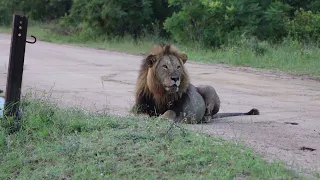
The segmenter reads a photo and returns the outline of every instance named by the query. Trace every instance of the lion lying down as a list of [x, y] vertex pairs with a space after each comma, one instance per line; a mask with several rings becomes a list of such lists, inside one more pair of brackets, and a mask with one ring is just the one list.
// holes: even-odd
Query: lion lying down
[[193, 124], [195, 123], [208, 122], [213, 118], [234, 116], [247, 115], [259, 115], [258, 109], [252, 109], [246, 113], [222, 113], [217, 114], [220, 108], [220, 100], [215, 90], [212, 86], [206, 85], [196, 87], [190, 83], [188, 73], [184, 65], [188, 58], [186, 54], [181, 52], [173, 45], [168, 44], [166, 45], [158, 45], [153, 47], [151, 52], [142, 62], [137, 80], [136, 89], [134, 110], [136, 114], [146, 114], [150, 116], [158, 116], [170, 119], [175, 121]]

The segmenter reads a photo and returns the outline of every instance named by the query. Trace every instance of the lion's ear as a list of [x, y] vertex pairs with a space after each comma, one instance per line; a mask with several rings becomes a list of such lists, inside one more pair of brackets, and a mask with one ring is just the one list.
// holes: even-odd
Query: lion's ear
[[150, 54], [152, 55], [148, 55], [146, 59], [146, 62], [149, 67], [152, 67], [156, 60], [155, 55]]
[[188, 57], [185, 53], [181, 53], [180, 55], [180, 59], [183, 61], [184, 65], [188, 59]]

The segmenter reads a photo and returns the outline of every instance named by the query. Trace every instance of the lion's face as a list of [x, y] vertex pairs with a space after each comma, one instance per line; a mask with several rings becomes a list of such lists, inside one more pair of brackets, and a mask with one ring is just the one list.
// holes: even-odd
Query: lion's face
[[149, 66], [149, 70], [150, 68], [154, 73], [154, 74], [158, 81], [167, 93], [172, 94], [170, 93], [175, 93], [179, 92], [182, 79], [184, 74], [185, 74], [184, 70], [184, 63], [186, 62], [187, 58], [185, 54], [181, 54], [181, 56], [171, 55], [157, 56], [149, 55], [147, 58], [147, 62]]
[[178, 92], [181, 80], [181, 76], [183, 72], [182, 65], [183, 67], [183, 65], [179, 59], [177, 57], [173, 56], [165, 56], [160, 59], [155, 68], [157, 78], [163, 86], [166, 91], [170, 93]]

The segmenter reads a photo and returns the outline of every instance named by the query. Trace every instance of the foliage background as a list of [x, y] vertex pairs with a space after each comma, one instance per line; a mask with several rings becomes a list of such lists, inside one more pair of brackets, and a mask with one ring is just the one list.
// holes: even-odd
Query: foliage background
[[2, 0], [0, 3], [0, 25], [10, 25], [12, 18], [12, 12], [16, 11], [24, 13], [32, 20], [42, 22], [56, 24], [52, 30], [59, 34], [66, 35], [78, 36], [83, 39], [121, 37], [128, 35], [132, 36], [136, 39], [147, 36], [165, 38], [169, 38], [178, 43], [190, 44], [195, 43], [209, 47], [218, 48], [239, 42], [241, 38], [254, 38], [259, 41], [267, 41], [271, 43], [278, 43], [289, 37], [300, 42], [310, 42], [317, 43], [320, 39], [320, 1], [316, 0], [308, 0], [304, 1], [294, 0], [266, 0], [262, 1], [256, 0], [179, 0], [110, 0], [106, 1], [102, 0], [20, 0]]

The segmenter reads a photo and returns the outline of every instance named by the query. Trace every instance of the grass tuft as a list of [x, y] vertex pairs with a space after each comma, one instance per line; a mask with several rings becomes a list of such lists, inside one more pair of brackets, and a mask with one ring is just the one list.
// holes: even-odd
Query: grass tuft
[[5, 130], [8, 128], [6, 120], [2, 119], [0, 125], [0, 162], [6, 165], [0, 166], [0, 179], [121, 179], [226, 179], [242, 178], [249, 179], [301, 179], [285, 169], [282, 163], [276, 162], [269, 164], [264, 161], [251, 150], [241, 145], [236, 145], [228, 141], [216, 138], [203, 134], [197, 134], [184, 128], [182, 124], [175, 124], [155, 118], [119, 117], [103, 114], [87, 112], [76, 108], [61, 108], [55, 103], [37, 98], [26, 97], [21, 101], [24, 114], [21, 120], [21, 130], [10, 134]]

